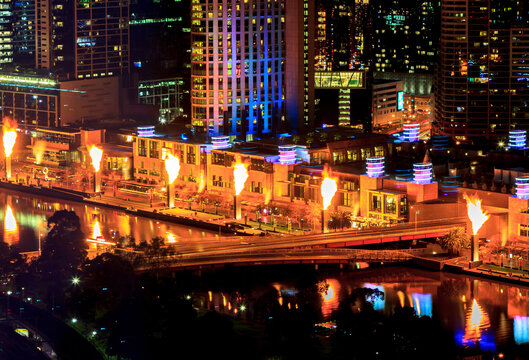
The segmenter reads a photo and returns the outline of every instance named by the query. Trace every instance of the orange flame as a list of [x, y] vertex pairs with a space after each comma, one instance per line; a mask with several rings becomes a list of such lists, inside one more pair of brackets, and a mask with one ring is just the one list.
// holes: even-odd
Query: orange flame
[[3, 140], [4, 152], [6, 157], [10, 157], [12, 153], [16, 140], [17, 136], [16, 127], [17, 129], [17, 123], [9, 118], [5, 116], [3, 124]]
[[45, 150], [46, 146], [44, 141], [38, 140], [37, 140], [33, 146], [32, 150], [33, 154], [35, 157], [35, 162], [37, 165], [41, 163]]
[[245, 183], [248, 178], [247, 164], [241, 162], [241, 159], [238, 155], [236, 158], [236, 162], [234, 166], [234, 173], [235, 191], [235, 195], [239, 195], [244, 188]]
[[165, 167], [166, 171], [167, 171], [169, 184], [173, 184], [176, 179], [177, 179], [180, 169], [180, 162], [178, 157], [171, 154], [167, 152], [165, 156]]
[[469, 197], [464, 193], [464, 197], [467, 202], [467, 208], [468, 216], [472, 224], [473, 233], [475, 236], [482, 226], [487, 220], [489, 216], [487, 212], [482, 210], [481, 205], [481, 201], [476, 195]]
[[323, 178], [324, 178], [321, 184], [321, 193], [323, 200], [323, 210], [327, 210], [331, 203], [334, 196], [337, 191], [337, 182], [335, 178], [330, 178], [326, 166], [322, 174]]
[[5, 213], [4, 224], [4, 229], [9, 232], [13, 232], [17, 230], [17, 223], [10, 205], [7, 205]]
[[100, 164], [102, 159], [103, 151], [103, 150], [95, 146], [92, 146], [89, 151], [92, 161], [92, 165], [97, 173], [100, 169]]
[[174, 234], [170, 232], [167, 232], [167, 242], [173, 244], [171, 243], [176, 243], [176, 238]]

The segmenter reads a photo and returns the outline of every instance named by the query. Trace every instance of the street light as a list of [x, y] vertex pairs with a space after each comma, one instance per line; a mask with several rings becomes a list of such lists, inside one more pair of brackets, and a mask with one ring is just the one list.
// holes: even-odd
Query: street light
[[80, 279], [77, 277], [73, 277], [72, 280], [72, 284], [74, 285], [78, 285], [80, 283]]

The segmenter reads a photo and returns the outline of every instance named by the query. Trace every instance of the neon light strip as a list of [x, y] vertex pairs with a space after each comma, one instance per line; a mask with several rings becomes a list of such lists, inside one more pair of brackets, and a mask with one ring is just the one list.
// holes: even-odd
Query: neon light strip
[[367, 158], [366, 161], [366, 166], [367, 176], [372, 177], [379, 177], [384, 175], [385, 162], [385, 158], [383, 157], [374, 157], [372, 158]]
[[104, 240], [91, 239], [87, 239], [87, 241], [92, 243], [108, 245], [115, 246], [116, 244], [117, 243], [108, 242]]

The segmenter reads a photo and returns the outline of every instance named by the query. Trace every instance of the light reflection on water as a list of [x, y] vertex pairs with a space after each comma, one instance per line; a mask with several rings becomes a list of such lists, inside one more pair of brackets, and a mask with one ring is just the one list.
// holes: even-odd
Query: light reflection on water
[[[39, 233], [43, 240], [47, 232], [47, 219], [57, 210], [74, 210], [80, 219], [83, 232], [88, 238], [99, 232], [106, 239], [117, 238], [121, 236], [133, 236], [137, 241], [149, 240], [157, 236], [166, 237], [169, 233], [174, 241], [183, 240], [194, 240], [215, 236], [215, 232], [190, 227], [131, 215], [115, 210], [90, 206], [84, 204], [34, 196], [27, 194], [5, 191], [0, 194], [0, 219], [3, 229], [0, 233], [0, 240], [5, 241], [10, 244], [17, 245], [21, 251], [34, 251], [38, 249], [38, 243]], [[12, 209], [13, 219], [9, 216], [8, 205]]]
[[[418, 315], [432, 317], [438, 321], [440, 326], [453, 333], [456, 343], [463, 347], [474, 347], [491, 352], [498, 351], [498, 347], [529, 343], [529, 288], [485, 280], [470, 278], [461, 275], [445, 273], [438, 273], [398, 267], [370, 269], [338, 276], [322, 276], [316, 285], [319, 299], [321, 322], [333, 321], [333, 312], [339, 307], [340, 301], [345, 299], [356, 288], [365, 287], [385, 292], [383, 299], [372, 299], [375, 309], [387, 315], [393, 314], [397, 308], [412, 306]], [[296, 288], [295, 280], [271, 283], [267, 286], [256, 286], [243, 296], [258, 300], [262, 294], [273, 294], [274, 303], [286, 310], [290, 302], [293, 308], [299, 303], [297, 295], [306, 293], [307, 289]], [[218, 310], [222, 311], [223, 295], [213, 292], [212, 302]], [[321, 284], [328, 284], [327, 291]]]

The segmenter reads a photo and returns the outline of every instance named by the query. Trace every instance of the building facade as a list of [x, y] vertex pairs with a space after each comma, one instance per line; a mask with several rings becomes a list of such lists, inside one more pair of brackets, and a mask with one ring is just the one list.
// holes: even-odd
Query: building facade
[[373, 25], [374, 29], [374, 70], [386, 72], [433, 73], [436, 59], [436, 50], [438, 42], [438, 9], [437, 2], [428, 0], [417, 1], [403, 0], [373, 0], [371, 3], [374, 13]]
[[120, 75], [128, 77], [130, 60], [129, 47], [129, 0], [106, 0], [102, 1], [88, 0], [77, 2], [66, 0], [36, 0], [35, 4], [36, 32], [36, 67], [50, 70], [57, 74], [61, 80], [68, 80]]
[[272, 132], [275, 125], [282, 120], [284, 108], [284, 78], [285, 74], [284, 53], [284, 2], [276, 0], [272, 1], [252, 0], [247, 1], [219, 0], [192, 0], [191, 5], [191, 112], [192, 124], [196, 131], [211, 135], [222, 134], [243, 136], [254, 134]]
[[459, 141], [482, 142], [500, 136], [505, 136], [510, 129], [529, 129], [529, 109], [526, 105], [528, 73], [524, 68], [529, 47], [529, 17], [525, 2], [485, 0], [476, 1], [458, 0], [446, 0], [441, 2], [441, 40], [439, 64], [436, 78], [435, 117], [434, 129], [437, 134], [450, 136]]
[[0, 65], [8, 64], [13, 62], [13, 11], [14, 1], [10, 0], [0, 0]]
[[173, 122], [175, 119], [184, 117], [184, 102], [189, 100], [188, 93], [185, 89], [185, 81], [181, 78], [169, 78], [171, 79], [150, 80], [140, 81], [138, 85], [138, 102], [141, 104], [149, 104], [157, 106], [159, 109], [159, 123], [168, 123]]

